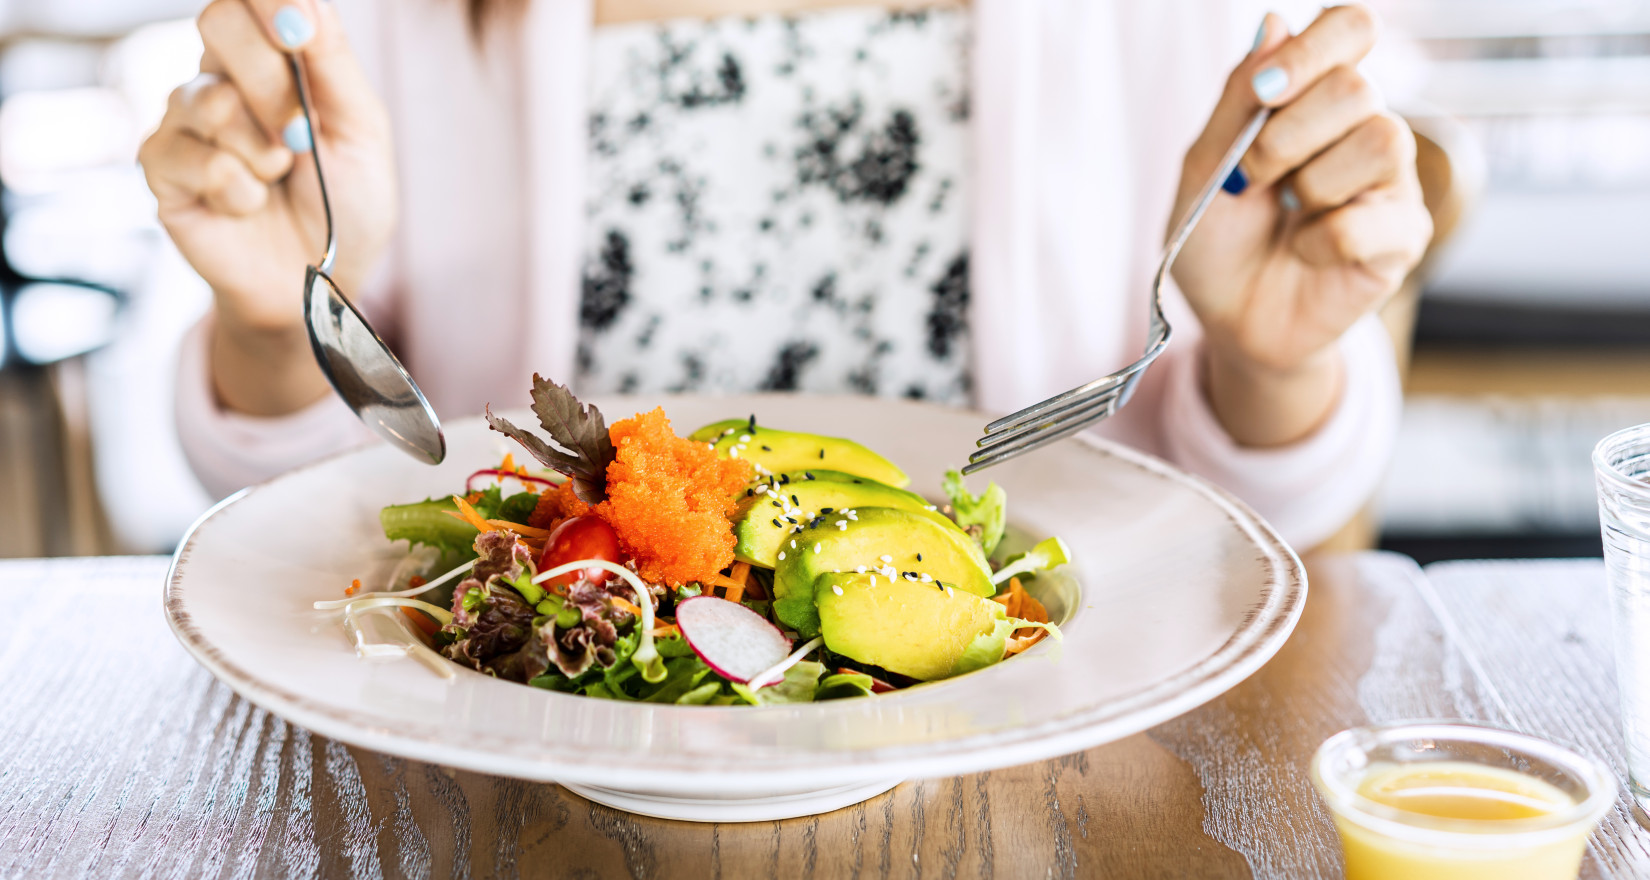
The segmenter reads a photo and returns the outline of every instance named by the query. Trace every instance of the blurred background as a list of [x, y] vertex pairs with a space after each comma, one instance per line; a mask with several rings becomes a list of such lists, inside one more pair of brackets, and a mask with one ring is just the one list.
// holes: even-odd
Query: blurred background
[[[1373, 0], [1387, 22], [1388, 38], [1367, 68], [1420, 135], [1422, 171], [1441, 241], [1385, 316], [1406, 366], [1407, 412], [1397, 454], [1380, 496], [1335, 542], [1342, 547], [1382, 545], [1427, 560], [1486, 556], [1597, 555], [1599, 546], [1589, 456], [1596, 439], [1621, 426], [1650, 421], [1650, 3], [1645, 0]], [[171, 377], [177, 340], [205, 309], [210, 295], [165, 239], [134, 156], [173, 88], [194, 76], [201, 50], [191, 21], [203, 0], [0, 0], [0, 557], [167, 552], [210, 501], [187, 469], [171, 428]]]

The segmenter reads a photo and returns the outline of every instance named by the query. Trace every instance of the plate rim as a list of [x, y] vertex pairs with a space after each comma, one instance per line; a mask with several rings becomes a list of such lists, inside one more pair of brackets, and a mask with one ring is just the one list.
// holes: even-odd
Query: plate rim
[[[461, 747], [440, 737], [441, 724], [429, 722], [414, 727], [397, 720], [395, 732], [369, 710], [339, 707], [269, 684], [227, 660], [196, 626], [187, 608], [184, 580], [200, 531], [212, 519], [272, 483], [378, 447], [370, 443], [318, 459], [231, 494], [208, 509], [192, 524], [170, 559], [163, 592], [163, 609], [174, 636], [213, 676], [254, 705], [320, 735], [346, 743], [407, 758], [522, 779], [585, 783], [620, 789], [667, 792], [701, 791], [709, 779], [720, 792], [764, 791], [805, 778], [829, 787], [847, 780], [957, 775], [1013, 766], [1076, 752], [1141, 732], [1201, 706], [1245, 680], [1274, 656], [1298, 624], [1308, 594], [1307, 576], [1300, 559], [1270, 524], [1229, 491], [1152, 455], [1105, 438], [1082, 434], [1063, 440], [1102, 457], [1112, 457], [1205, 495], [1261, 552], [1266, 574], [1261, 596], [1229, 639], [1192, 665], [1133, 692], [1029, 726], [930, 743], [906, 744], [835, 752], [828, 764], [781, 753], [745, 756], [742, 767], [695, 767], [693, 761], [661, 762], [650, 756], [643, 769], [617, 759], [617, 750], [557, 745], [553, 755], [540, 742], [530, 755], [519, 737], [469, 734]], [[892, 401], [958, 414], [977, 411], [910, 401]], [[726, 712], [724, 707], [649, 707], [652, 711], [664, 708]], [[820, 396], [821, 401], [869, 402], [852, 396]], [[745, 712], [782, 711], [785, 707], [747, 707]], [[546, 698], [590, 699], [573, 695], [546, 692]], [[454, 422], [481, 421], [479, 415]]]

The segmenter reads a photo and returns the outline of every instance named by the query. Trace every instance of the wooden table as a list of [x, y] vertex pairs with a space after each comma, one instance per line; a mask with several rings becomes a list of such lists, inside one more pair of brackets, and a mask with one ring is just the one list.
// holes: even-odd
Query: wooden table
[[[1311, 560], [1311, 597], [1298, 630], [1273, 662], [1223, 698], [1144, 734], [1058, 760], [967, 777], [912, 781], [864, 804], [815, 818], [755, 824], [706, 826], [641, 818], [594, 805], [556, 786], [454, 771], [348, 747], [286, 724], [236, 697], [181, 651], [163, 622], [158, 601], [166, 562], [158, 557], [0, 562], [0, 600], [11, 613], [0, 647], [0, 877], [637, 877], [820, 878], [1339, 877], [1340, 860], [1331, 826], [1305, 775], [1309, 755], [1328, 734], [1368, 720], [1451, 715], [1511, 726], [1580, 746], [1623, 767], [1601, 564], [1591, 561], [1444, 564], [1423, 572], [1402, 556], [1361, 554]], [[1583, 877], [1650, 875], [1650, 837], [1619, 804], [1593, 838]]]

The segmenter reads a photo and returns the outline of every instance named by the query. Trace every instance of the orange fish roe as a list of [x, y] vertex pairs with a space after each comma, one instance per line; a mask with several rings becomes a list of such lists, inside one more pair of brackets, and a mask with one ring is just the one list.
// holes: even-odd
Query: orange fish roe
[[676, 436], [662, 408], [611, 425], [610, 434], [618, 453], [608, 470], [608, 498], [595, 511], [615, 529], [622, 550], [633, 558], [643, 579], [675, 586], [711, 578], [733, 562], [735, 541], [729, 516], [735, 511], [738, 494], [752, 477], [751, 465], [746, 460], [720, 458], [704, 444]]
[[587, 513], [591, 508], [576, 496], [571, 479], [558, 487], [546, 488], [542, 493], [534, 510], [530, 515], [527, 524], [533, 528], [551, 529], [563, 519]]

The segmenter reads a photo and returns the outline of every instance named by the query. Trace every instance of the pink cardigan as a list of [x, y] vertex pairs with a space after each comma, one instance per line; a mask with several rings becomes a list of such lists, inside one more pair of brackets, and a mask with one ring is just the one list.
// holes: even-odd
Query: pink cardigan
[[[975, 158], [971, 322], [977, 331], [973, 365], [978, 408], [1003, 413], [1111, 371], [1139, 355], [1146, 326], [1146, 302], [1184, 150], [1198, 132], [1230, 69], [1246, 52], [1266, 5], [1213, 0], [974, 0], [975, 29], [973, 122]], [[525, 402], [529, 375], [572, 376], [579, 292], [588, 0], [535, 0], [519, 29], [492, 31], [484, 53], [474, 50], [455, 0], [339, 0], [354, 46], [377, 81], [394, 120], [404, 208], [397, 239], [360, 304], [389, 335], [439, 413], [447, 418]], [[1390, 345], [1375, 319], [1361, 321], [1340, 342], [1346, 376], [1341, 404], [1316, 434], [1286, 448], [1241, 448], [1222, 430], [1206, 403], [1198, 378], [1200, 331], [1185, 302], [1173, 291], [1168, 309], [1177, 337], [1127, 407], [1097, 431], [1161, 456], [1242, 496], [1297, 546], [1308, 547], [1337, 530], [1373, 492], [1393, 443], [1401, 398]], [[205, 356], [210, 317], [187, 338], [180, 360], [176, 415], [185, 452], [208, 490], [220, 495], [372, 437], [331, 397], [287, 418], [263, 419], [223, 411], [213, 398]], [[454, 357], [454, 340], [488, 340]]]

